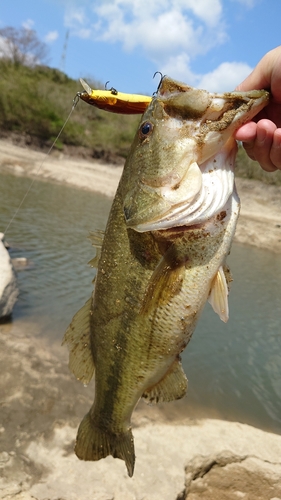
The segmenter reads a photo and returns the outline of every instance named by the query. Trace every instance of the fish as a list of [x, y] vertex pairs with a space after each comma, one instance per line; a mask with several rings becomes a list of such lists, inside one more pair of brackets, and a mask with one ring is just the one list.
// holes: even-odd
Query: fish
[[135, 462], [134, 441], [131, 424], [131, 416], [141, 397], [148, 403], [167, 402], [183, 398], [187, 391], [187, 378], [182, 368], [180, 355], [189, 342], [207, 300], [225, 323], [228, 318], [228, 292], [231, 274], [226, 262], [235, 230], [240, 204], [234, 181], [234, 165], [237, 146], [234, 136], [235, 131], [264, 107], [269, 102], [269, 93], [265, 90], [245, 92], [213, 93], [191, 87], [165, 76], [142, 117], [126, 161], [104, 233], [92, 233], [92, 241], [98, 252], [91, 265], [98, 266], [93, 295], [74, 317], [64, 336], [63, 344], [67, 344], [70, 352], [69, 366], [75, 376], [86, 385], [95, 376], [95, 390], [94, 403], [79, 425], [75, 447], [77, 458], [94, 462], [109, 455], [125, 461], [129, 477], [133, 477]]
[[143, 113], [151, 102], [151, 97], [146, 95], [122, 93], [113, 88], [106, 90], [92, 89], [81, 77], [80, 80], [85, 92], [78, 92], [78, 96], [84, 101], [100, 109], [114, 113], [123, 114], [143, 114]]

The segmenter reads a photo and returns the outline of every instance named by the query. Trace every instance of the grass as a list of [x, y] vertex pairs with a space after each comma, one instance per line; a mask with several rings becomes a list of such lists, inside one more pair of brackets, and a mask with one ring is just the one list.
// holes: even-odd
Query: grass
[[[43, 66], [30, 67], [14, 63], [0, 58], [0, 136], [5, 137], [12, 135], [25, 139], [27, 144], [49, 148], [60, 131], [71, 109], [74, 98], [77, 92], [82, 90], [80, 82], [72, 79], [59, 70]], [[98, 158], [111, 159], [115, 157], [126, 157], [137, 127], [140, 117], [114, 114], [102, 111], [79, 100], [78, 104], [55, 146], [59, 150], [63, 151], [69, 146], [79, 149], [85, 148], [88, 155]], [[281, 185], [281, 172], [268, 173], [263, 171], [257, 162], [250, 160], [242, 147], [239, 147], [236, 163], [236, 176], [260, 180], [265, 183]], [[99, 82], [87, 80], [91, 88], [102, 88]]]
[[[80, 82], [72, 79], [58, 70], [43, 66], [29, 67], [20, 65], [16, 65], [2, 59], [0, 63], [1, 78], [0, 83], [0, 134], [5, 137], [10, 133], [28, 136], [31, 144], [37, 140], [37, 144], [49, 146], [60, 131], [62, 126], [72, 107], [73, 99], [78, 91], [82, 90]], [[96, 156], [107, 151], [122, 156], [126, 155], [132, 141], [139, 118], [138, 116], [126, 116], [107, 113], [87, 104], [80, 100], [63, 132], [56, 147], [61, 150], [66, 145], [90, 148]], [[100, 88], [99, 82], [88, 82], [95, 88]]]

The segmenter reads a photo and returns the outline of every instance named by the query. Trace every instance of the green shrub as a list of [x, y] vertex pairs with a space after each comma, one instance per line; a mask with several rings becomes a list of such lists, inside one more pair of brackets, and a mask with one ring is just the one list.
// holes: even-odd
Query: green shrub
[[[59, 70], [43, 66], [28, 67], [1, 59], [0, 64], [0, 133], [15, 132], [22, 134], [28, 134], [33, 138], [37, 138], [43, 143], [50, 144], [51, 139], [57, 136], [70, 112], [76, 93], [82, 90], [80, 82], [73, 80]], [[140, 117], [117, 115], [102, 111], [81, 101], [79, 101], [60, 137], [61, 143], [55, 146], [62, 150], [62, 144], [76, 146], [83, 146], [88, 148], [114, 152], [118, 155], [126, 156]], [[100, 88], [99, 83], [88, 81], [95, 88]]]

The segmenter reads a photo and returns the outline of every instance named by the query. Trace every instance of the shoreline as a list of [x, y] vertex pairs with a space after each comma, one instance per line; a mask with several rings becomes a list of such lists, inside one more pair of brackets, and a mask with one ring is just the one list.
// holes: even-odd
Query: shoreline
[[[0, 497], [9, 500], [107, 500], [187, 500], [233, 500], [238, 497], [259, 500], [266, 498], [281, 498], [281, 436], [243, 423], [222, 420], [211, 411], [198, 413], [195, 409], [185, 416], [180, 410], [181, 401], [149, 407], [141, 401], [133, 414], [132, 422], [137, 457], [134, 478], [129, 478], [123, 461], [111, 457], [95, 462], [80, 462], [73, 452], [78, 424], [93, 402], [93, 382], [85, 389], [68, 370], [68, 349], [61, 349], [59, 342], [51, 345], [46, 339], [32, 335], [32, 324], [17, 321], [0, 325], [0, 359], [2, 374], [0, 381], [1, 403], [0, 426]], [[62, 183], [113, 197], [122, 171], [122, 167], [68, 157], [58, 153], [46, 158], [46, 154], [16, 146], [0, 139], [0, 171], [15, 175]], [[266, 186], [257, 181], [236, 179], [242, 206], [235, 241], [276, 252], [281, 252], [281, 187]]]
[[221, 420], [206, 415], [200, 418], [188, 415], [184, 418], [176, 418], [174, 410], [166, 412], [157, 405], [149, 406], [142, 401], [133, 412], [132, 427], [137, 458], [134, 476], [129, 478], [123, 461], [110, 456], [96, 462], [79, 461], [73, 451], [78, 425], [92, 403], [94, 387], [92, 381], [86, 389], [69, 373], [66, 352], [59, 352], [56, 345], [50, 345], [44, 340], [22, 331], [20, 325], [10, 324], [0, 325], [0, 354], [2, 371], [5, 375], [0, 378], [1, 402], [0, 439], [0, 497], [9, 500], [61, 500], [166, 500], [233, 500], [246, 497], [250, 500], [263, 500], [267, 498], [281, 498], [281, 436], [243, 423]]
[[[55, 153], [47, 157], [44, 153], [17, 146], [6, 140], [0, 140], [0, 171], [12, 173], [13, 175], [26, 176], [33, 178], [66, 184], [82, 189], [98, 192], [113, 199], [122, 171], [123, 167], [110, 164], [105, 164], [96, 160], [90, 161], [78, 158], [68, 157], [62, 153]], [[236, 178], [236, 183], [239, 196], [241, 200], [241, 209], [234, 241], [244, 244], [266, 249], [276, 253], [281, 253], [281, 186], [265, 185], [259, 181], [240, 178]]]

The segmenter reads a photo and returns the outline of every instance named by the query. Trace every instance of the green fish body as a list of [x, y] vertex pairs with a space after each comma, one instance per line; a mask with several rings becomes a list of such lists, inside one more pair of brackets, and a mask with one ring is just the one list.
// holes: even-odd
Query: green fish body
[[75, 316], [63, 339], [70, 347], [70, 368], [79, 380], [87, 384], [95, 372], [95, 397], [93, 405], [79, 426], [75, 449], [77, 456], [84, 460], [98, 460], [109, 455], [125, 460], [129, 476], [133, 475], [135, 459], [134, 445], [130, 422], [133, 411], [141, 396], [149, 402], [170, 401], [184, 397], [187, 390], [187, 380], [180, 363], [180, 354], [189, 341], [207, 299], [224, 322], [228, 320], [228, 284], [231, 278], [225, 262], [230, 249], [239, 212], [239, 200], [235, 189], [233, 169], [237, 146], [233, 136], [237, 128], [250, 119], [268, 103], [268, 93], [264, 91], [241, 93], [213, 94], [164, 78], [156, 95], [144, 114], [127, 159], [109, 217], [102, 244], [93, 296]]

